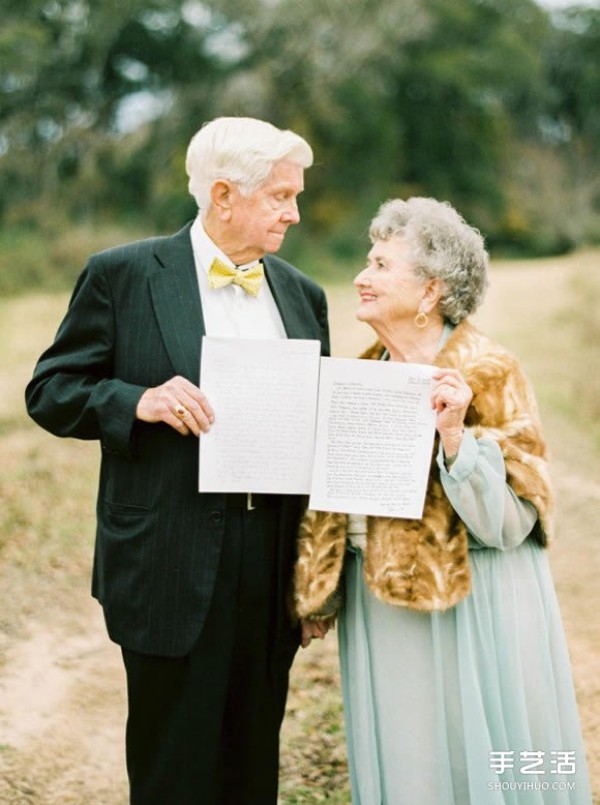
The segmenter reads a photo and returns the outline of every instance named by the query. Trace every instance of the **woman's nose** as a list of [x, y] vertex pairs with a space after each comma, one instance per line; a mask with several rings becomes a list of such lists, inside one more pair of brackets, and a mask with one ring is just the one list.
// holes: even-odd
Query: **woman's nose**
[[367, 270], [368, 269], [364, 268], [357, 274], [354, 280], [354, 284], [357, 288], [362, 287], [368, 284], [369, 280], [367, 274]]

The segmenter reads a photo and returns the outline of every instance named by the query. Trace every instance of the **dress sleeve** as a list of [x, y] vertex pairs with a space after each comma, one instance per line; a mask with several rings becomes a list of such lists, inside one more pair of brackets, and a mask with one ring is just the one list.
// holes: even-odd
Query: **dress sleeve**
[[489, 547], [504, 550], [516, 547], [521, 544], [531, 531], [538, 517], [536, 509], [530, 502], [518, 497], [507, 483], [504, 461], [500, 447], [493, 439], [483, 437], [478, 439], [466, 429], [457, 457], [450, 468], [446, 469], [441, 444], [437, 457], [441, 480], [445, 492], [453, 507], [465, 524], [470, 534], [481, 547]]

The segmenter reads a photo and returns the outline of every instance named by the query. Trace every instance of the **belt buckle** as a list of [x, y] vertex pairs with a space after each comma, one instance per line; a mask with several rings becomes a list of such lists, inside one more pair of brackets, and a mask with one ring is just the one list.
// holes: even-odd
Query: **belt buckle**
[[255, 509], [256, 508], [253, 504], [252, 497], [253, 493], [249, 492], [247, 494], [247, 510], [250, 511]]

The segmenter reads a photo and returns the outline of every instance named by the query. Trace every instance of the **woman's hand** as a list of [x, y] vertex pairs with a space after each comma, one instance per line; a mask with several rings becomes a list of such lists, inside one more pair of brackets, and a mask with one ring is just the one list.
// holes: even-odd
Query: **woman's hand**
[[433, 375], [435, 383], [432, 393], [432, 406], [437, 412], [436, 428], [440, 436], [446, 458], [453, 458], [457, 453], [461, 443], [464, 430], [464, 420], [473, 396], [472, 391], [458, 370], [447, 368], [442, 368]]
[[335, 616], [320, 620], [302, 620], [301, 623], [302, 635], [301, 644], [303, 648], [306, 648], [314, 638], [323, 639], [327, 633], [333, 626], [335, 622]]

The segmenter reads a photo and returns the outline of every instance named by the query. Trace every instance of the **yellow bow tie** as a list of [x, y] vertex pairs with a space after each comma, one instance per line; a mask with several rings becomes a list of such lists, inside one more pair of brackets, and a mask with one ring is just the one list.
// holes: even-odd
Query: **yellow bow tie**
[[212, 262], [208, 274], [209, 287], [215, 289], [223, 287], [231, 283], [238, 285], [244, 289], [247, 293], [255, 297], [258, 295], [264, 276], [264, 270], [261, 262], [244, 271], [226, 264], [217, 257]]

